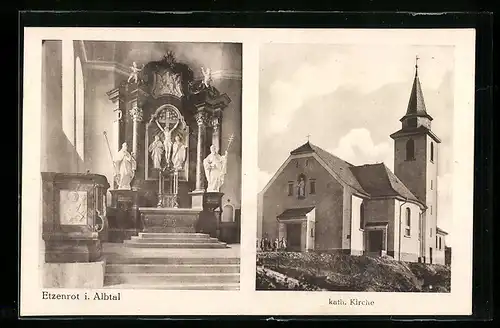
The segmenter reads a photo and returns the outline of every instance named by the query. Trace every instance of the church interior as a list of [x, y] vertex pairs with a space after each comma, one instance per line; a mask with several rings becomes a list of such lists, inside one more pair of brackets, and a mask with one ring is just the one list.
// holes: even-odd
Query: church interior
[[[241, 116], [242, 62], [241, 43], [191, 43], [60, 40], [45, 40], [42, 44], [42, 116], [41, 155], [42, 193], [42, 260], [44, 268], [44, 287], [73, 287], [138, 286], [144, 288], [199, 289], [233, 289], [239, 287], [239, 259], [241, 196]], [[140, 269], [141, 265], [149, 266], [149, 272]], [[176, 263], [175, 271], [168, 267]]]

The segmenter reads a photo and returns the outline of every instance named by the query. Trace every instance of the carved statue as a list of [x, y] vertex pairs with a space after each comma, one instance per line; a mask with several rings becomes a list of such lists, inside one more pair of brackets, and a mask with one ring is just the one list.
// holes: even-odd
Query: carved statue
[[173, 90], [175, 95], [182, 96], [183, 94], [181, 80], [181, 75], [179, 74], [175, 74], [173, 78], [174, 86]]
[[207, 180], [207, 192], [219, 192], [222, 185], [223, 185], [226, 172], [227, 154], [227, 149], [225, 155], [221, 156], [218, 152], [217, 146], [213, 145], [210, 148], [211, 153], [203, 160], [203, 163]]
[[134, 83], [137, 83], [138, 81], [138, 75], [140, 71], [145, 67], [143, 66], [142, 68], [138, 68], [136, 62], [134, 61], [132, 66], [130, 67], [132, 70], [131, 74], [130, 74], [128, 79], [127, 81], [129, 84], [131, 80], [134, 80]]
[[203, 80], [203, 84], [208, 88], [210, 87], [212, 80], [213, 82], [211, 75], [211, 70], [212, 69], [208, 68], [201, 67], [201, 70], [204, 77]]
[[186, 146], [182, 143], [180, 135], [177, 134], [175, 137], [175, 140], [172, 147], [172, 161], [174, 170], [179, 171], [183, 169], [185, 160], [186, 160]]
[[159, 135], [155, 135], [154, 140], [150, 145], [148, 149], [151, 154], [151, 158], [153, 159], [153, 166], [156, 170], [161, 168], [161, 161], [163, 154], [164, 150], [164, 146], [159, 137]]
[[301, 197], [305, 197], [305, 184], [304, 177], [301, 176], [298, 183], [298, 196]]
[[179, 124], [180, 120], [177, 121], [175, 125], [172, 129], [169, 129], [168, 125], [168, 121], [165, 125], [165, 128], [162, 127], [160, 123], [156, 120], [155, 121], [159, 129], [163, 132], [164, 138], [163, 144], [164, 142], [165, 156], [167, 165], [170, 163], [172, 146], [172, 142], [171, 138], [172, 132], [176, 129]]
[[119, 175], [118, 184], [118, 189], [125, 189], [130, 190], [131, 188], [130, 184], [135, 174], [136, 167], [137, 167], [136, 161], [133, 155], [128, 152], [128, 147], [127, 143], [123, 143], [121, 150], [117, 154], [114, 160]]

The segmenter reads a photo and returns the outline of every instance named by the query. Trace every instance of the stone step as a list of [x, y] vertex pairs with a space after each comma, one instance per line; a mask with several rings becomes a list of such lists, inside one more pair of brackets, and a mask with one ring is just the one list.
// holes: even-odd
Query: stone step
[[151, 285], [166, 283], [186, 284], [187, 283], [195, 284], [218, 283], [239, 283], [240, 276], [239, 273], [106, 273], [104, 279], [104, 285], [122, 284]]
[[199, 243], [217, 243], [219, 239], [215, 238], [151, 238], [153, 237], [146, 238], [142, 238], [138, 236], [133, 236], [130, 240], [135, 242], [144, 243]]
[[127, 257], [119, 256], [106, 256], [106, 264], [130, 264], [173, 265], [213, 265], [217, 264], [222, 265], [239, 264], [241, 259], [233, 257], [229, 258], [221, 257], [139, 257], [125, 256]]
[[240, 268], [239, 264], [187, 264], [189, 265], [183, 264], [180, 265], [176, 264], [171, 265], [147, 264], [108, 264], [106, 267], [106, 273], [240, 273]]
[[195, 229], [192, 227], [172, 227], [168, 226], [170, 227], [156, 227], [146, 228], [144, 232], [147, 233], [195, 233]]
[[199, 248], [227, 248], [227, 244], [218, 242], [196, 243], [162, 243], [142, 242], [138, 242], [134, 240], [125, 240], [124, 245], [129, 247], [144, 248], [178, 248], [183, 249], [192, 248], [190, 249]]
[[202, 283], [204, 284], [192, 283], [179, 284], [173, 283], [165, 283], [152, 285], [140, 284], [142, 285], [123, 283], [125, 284], [108, 285], [103, 288], [115, 289], [144, 290], [240, 290], [240, 283]]
[[137, 237], [144, 238], [159, 238], [180, 239], [187, 239], [185, 238], [194, 239], [194, 238], [201, 239], [210, 239], [210, 236], [208, 234], [198, 233], [165, 233], [157, 232], [159, 233], [149, 232], [140, 232]]

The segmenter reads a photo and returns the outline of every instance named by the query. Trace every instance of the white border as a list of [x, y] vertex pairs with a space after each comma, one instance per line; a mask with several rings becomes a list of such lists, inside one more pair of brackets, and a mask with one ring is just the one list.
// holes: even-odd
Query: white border
[[[21, 316], [46, 315], [217, 315], [225, 314], [284, 315], [465, 315], [472, 313], [472, 257], [474, 94], [475, 30], [469, 29], [410, 30], [298, 29], [165, 29], [117, 28], [111, 29], [89, 28], [24, 28], [24, 74], [22, 196], [21, 302], [20, 312]], [[41, 196], [40, 162], [41, 108], [41, 39], [191, 42], [243, 42], [243, 130], [241, 280], [241, 291], [144, 291], [122, 290], [122, 300], [113, 302], [42, 300], [40, 284]], [[339, 44], [455, 45], [454, 152], [453, 232], [457, 242], [453, 249], [451, 294], [302, 292], [255, 291], [255, 254], [257, 183], [257, 137], [259, 44], [271, 42], [292, 43], [323, 43], [327, 42]], [[347, 298], [354, 297], [373, 300], [376, 305], [360, 307], [328, 305], [328, 299]], [[80, 290], [70, 290], [66, 292], [83, 292]]]

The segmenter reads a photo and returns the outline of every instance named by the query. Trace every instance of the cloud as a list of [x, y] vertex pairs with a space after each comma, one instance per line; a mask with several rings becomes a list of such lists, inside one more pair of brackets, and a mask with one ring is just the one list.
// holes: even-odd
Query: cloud
[[[364, 94], [377, 90], [383, 85], [394, 83], [404, 83], [408, 89], [406, 95], [409, 91], [414, 74], [414, 66], [415, 56], [418, 52], [421, 59], [418, 64], [422, 67], [419, 72], [424, 89], [433, 89], [438, 87], [447, 73], [453, 66], [453, 61], [449, 61], [449, 51], [438, 47], [423, 47], [379, 46], [317, 45], [299, 48], [291, 45], [274, 45], [266, 46], [274, 49], [262, 52], [262, 58], [261, 74], [265, 75], [261, 82], [261, 91], [269, 96], [265, 103], [261, 105], [265, 110], [267, 118], [265, 132], [273, 135], [281, 133], [287, 129], [299, 109], [312, 99], [317, 99], [332, 93], [340, 86], [354, 88], [359, 92]], [[279, 58], [279, 60], [271, 60], [269, 58]]]
[[330, 150], [333, 154], [354, 165], [359, 165], [384, 162], [384, 164], [392, 170], [393, 168], [393, 148], [389, 142], [384, 142], [376, 144], [371, 137], [370, 131], [364, 128], [357, 128], [355, 129], [351, 129], [347, 134], [340, 138], [338, 145], [336, 148]]
[[263, 190], [263, 189], [267, 184], [270, 180], [272, 177], [274, 175], [266, 171], [260, 170], [259, 169], [258, 176], [258, 182], [257, 180], [258, 186], [258, 190], [259, 192]]

